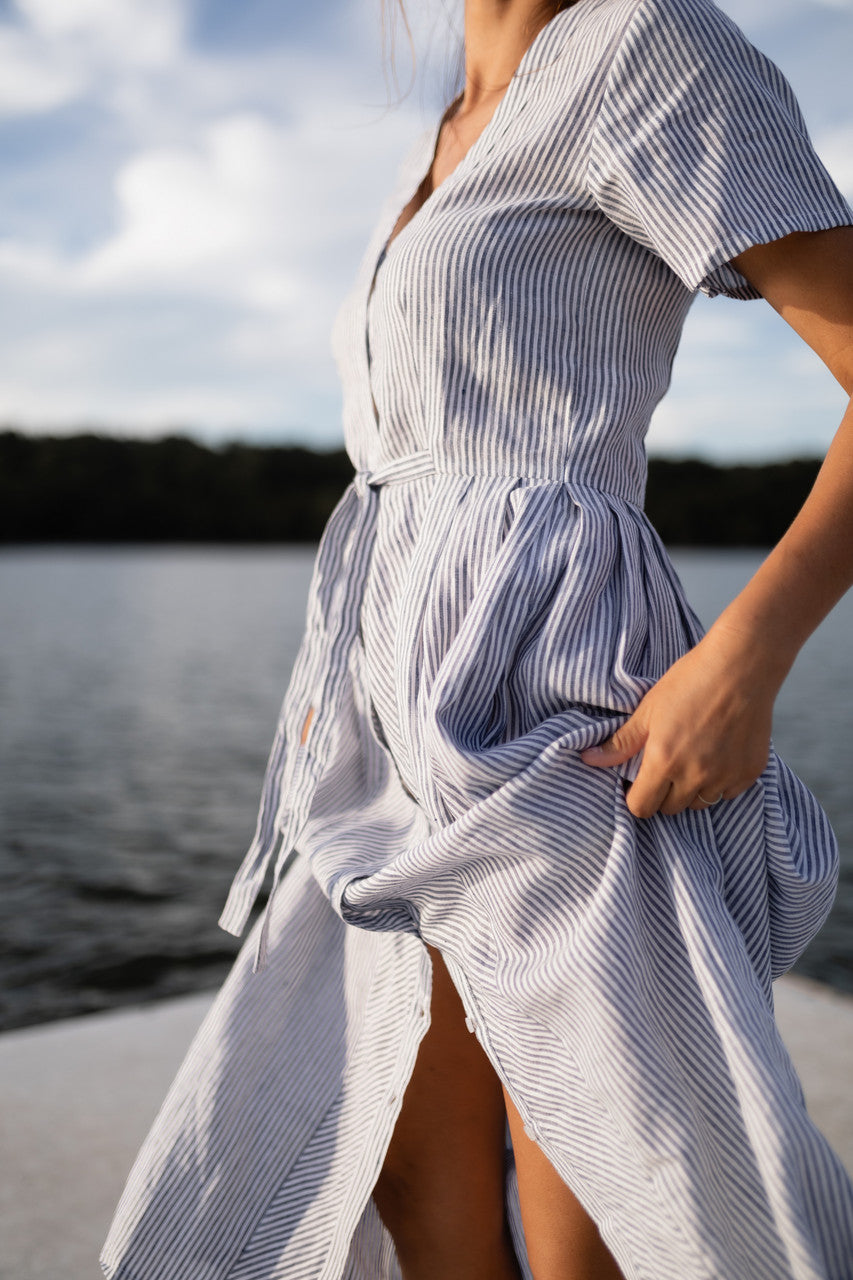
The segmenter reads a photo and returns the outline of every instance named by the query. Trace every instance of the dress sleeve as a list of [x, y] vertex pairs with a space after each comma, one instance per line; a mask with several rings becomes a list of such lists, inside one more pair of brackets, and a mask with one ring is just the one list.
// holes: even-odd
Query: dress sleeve
[[813, 149], [793, 91], [775, 64], [753, 47], [736, 25], [710, 0], [640, 0], [615, 52], [591, 142], [588, 172], [589, 191], [599, 208], [626, 233], [663, 258], [689, 289], [747, 299], [760, 296], [728, 260], [754, 244], [767, 243], [792, 232], [816, 230], [853, 223], [853, 214]]

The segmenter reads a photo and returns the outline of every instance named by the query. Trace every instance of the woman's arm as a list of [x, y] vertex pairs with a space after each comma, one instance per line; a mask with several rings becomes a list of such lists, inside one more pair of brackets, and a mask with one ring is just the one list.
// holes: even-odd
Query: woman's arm
[[[608, 742], [583, 754], [586, 764], [611, 767], [643, 752], [640, 768], [628, 794], [628, 808], [639, 818], [706, 806], [695, 798], [700, 791], [707, 800], [738, 795], [757, 779], [768, 759], [773, 702], [802, 644], [853, 582], [853, 402], [852, 398], [809, 496], [789, 529], [743, 590], [722, 613], [703, 639], [665, 673], [639, 704], [634, 713]], [[754, 246], [732, 262], [821, 357], [848, 394], [853, 393], [853, 226], [814, 233], [795, 233], [773, 243]]]

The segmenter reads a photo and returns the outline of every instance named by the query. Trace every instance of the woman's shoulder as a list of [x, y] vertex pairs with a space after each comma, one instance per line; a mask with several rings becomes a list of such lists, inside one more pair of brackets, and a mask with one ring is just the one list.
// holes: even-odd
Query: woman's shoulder
[[[728, 31], [738, 33], [743, 39], [743, 33], [729, 13], [714, 0], [605, 0], [605, 8], [609, 7], [618, 14], [625, 27], [659, 24], [663, 27], [701, 35], [704, 30]], [[582, 6], [586, 0], [578, 0]]]
[[689, 288], [747, 298], [759, 296], [726, 264], [745, 249], [789, 234], [848, 224], [849, 208], [815, 153], [792, 88], [776, 65], [756, 48], [713, 0], [637, 0], [631, 20], [608, 67], [591, 138], [586, 178], [589, 195], [608, 218], [630, 236], [662, 257]]
[[732, 99], [728, 107], [735, 107], [747, 85], [753, 94], [760, 88], [798, 118], [800, 112], [788, 82], [775, 64], [752, 43], [731, 16], [713, 0], [604, 0], [605, 9], [611, 2], [619, 30], [612, 32], [608, 69], [610, 96], [627, 97], [624, 106], [630, 111], [630, 102], [674, 106], [695, 114], [727, 109], [726, 97]]
[[764, 60], [729, 13], [713, 0], [612, 0], [620, 22], [622, 39], [631, 48], [642, 42], [651, 57], [648, 72], [650, 77], [665, 67], [665, 60], [674, 48], [701, 58], [714, 60], [721, 66], [731, 57], [755, 56]]
[[[720, 95], [725, 92], [722, 81], [734, 86], [746, 76], [772, 80], [776, 90], [784, 83], [778, 69], [754, 46], [730, 15], [713, 0], [578, 0], [574, 6], [558, 15], [564, 22], [558, 57], [550, 64], [549, 91], [557, 99], [562, 86], [586, 77], [606, 97], [611, 89], [636, 99], [653, 101], [682, 95], [687, 103], [694, 82], [720, 79]], [[595, 111], [596, 94], [589, 94], [586, 104]]]

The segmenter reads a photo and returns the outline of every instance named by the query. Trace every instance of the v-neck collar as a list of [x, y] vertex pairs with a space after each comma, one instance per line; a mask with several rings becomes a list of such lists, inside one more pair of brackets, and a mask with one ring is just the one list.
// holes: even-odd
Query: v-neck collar
[[[411, 201], [432, 166], [445, 114], [425, 134], [423, 142], [424, 167], [419, 166], [420, 174], [414, 186], [407, 185], [401, 197], [401, 203], [395, 203], [393, 221], [387, 224], [374, 265], [370, 289], [371, 294], [379, 268], [399, 241], [421, 217], [429, 209], [491, 150], [506, 130], [517, 112], [522, 109], [536, 80], [535, 71], [546, 69], [550, 61], [560, 53], [569, 23], [577, 11], [589, 4], [590, 0], [577, 0], [577, 3], [555, 15], [536, 34], [522, 56], [506, 88], [484, 128], [446, 178], [433, 189], [409, 220], [391, 240], [391, 234], [403, 211]], [[530, 66], [539, 55], [543, 58], [542, 67]]]

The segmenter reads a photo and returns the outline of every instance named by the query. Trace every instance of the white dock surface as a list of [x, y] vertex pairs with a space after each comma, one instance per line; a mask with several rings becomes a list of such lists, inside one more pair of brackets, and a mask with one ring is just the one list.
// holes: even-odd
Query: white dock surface
[[[132, 1159], [212, 997], [203, 995], [55, 1023], [0, 1035], [0, 1280], [99, 1280], [98, 1253]], [[849, 1085], [853, 1063], [853, 1000], [795, 977], [776, 984], [777, 1016], [788, 1047], [803, 1080], [811, 1113], [853, 1173], [853, 1099]]]

